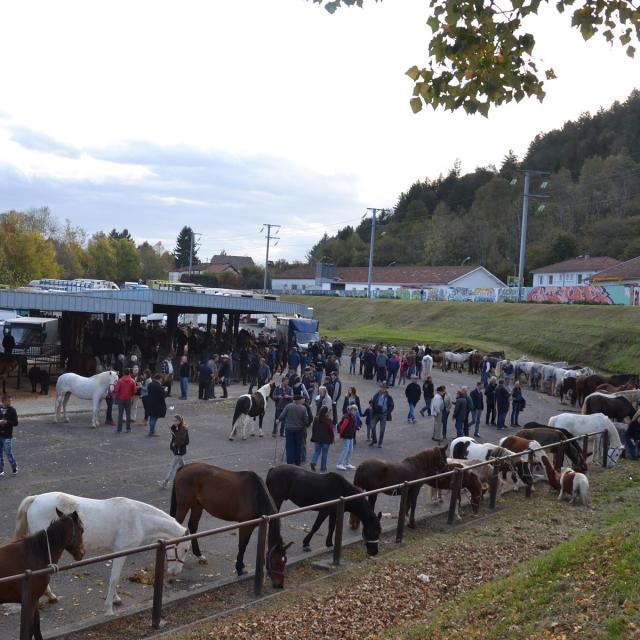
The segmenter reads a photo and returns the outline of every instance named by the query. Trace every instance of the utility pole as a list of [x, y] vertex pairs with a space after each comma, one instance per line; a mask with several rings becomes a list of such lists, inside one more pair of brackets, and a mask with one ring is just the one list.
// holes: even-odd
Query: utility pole
[[[518, 302], [523, 302], [524, 298], [524, 269], [526, 249], [526, 244], [528, 220], [528, 216], [529, 198], [548, 198], [549, 195], [530, 193], [530, 180], [532, 175], [549, 176], [551, 172], [523, 169], [524, 179], [523, 202], [521, 231], [519, 261], [518, 280]], [[545, 180], [541, 186], [542, 189], [546, 188], [548, 182]], [[544, 209], [544, 204], [540, 206]]]
[[370, 241], [369, 263], [368, 270], [368, 282], [367, 297], [372, 298], [372, 290], [373, 264], [376, 224], [376, 213], [383, 213], [388, 211], [388, 209], [372, 208], [367, 208], [367, 211], [372, 211], [372, 221]]
[[[261, 232], [266, 228], [266, 241], [267, 239], [266, 252], [265, 264], [264, 273], [264, 279], [263, 290], [267, 292], [268, 270], [269, 253], [270, 243], [271, 240], [276, 240], [276, 246], [279, 239], [281, 239], [277, 236], [272, 234], [271, 230], [274, 228], [279, 229], [281, 225], [266, 223], [262, 226]], [[278, 233], [277, 231], [274, 233]]]
[[194, 241], [194, 234], [193, 230], [191, 230], [190, 239], [190, 245], [189, 264], [188, 277], [189, 281], [191, 280], [192, 270], [193, 259]]

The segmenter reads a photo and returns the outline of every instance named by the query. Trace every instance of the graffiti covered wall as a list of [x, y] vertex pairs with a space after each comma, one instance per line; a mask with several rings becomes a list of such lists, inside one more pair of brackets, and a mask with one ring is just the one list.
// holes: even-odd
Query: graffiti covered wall
[[629, 304], [629, 292], [625, 286], [617, 285], [605, 286], [585, 285], [577, 286], [544, 286], [531, 288], [527, 294], [527, 302], [542, 302], [562, 304], [603, 304], [607, 305], [618, 304]]

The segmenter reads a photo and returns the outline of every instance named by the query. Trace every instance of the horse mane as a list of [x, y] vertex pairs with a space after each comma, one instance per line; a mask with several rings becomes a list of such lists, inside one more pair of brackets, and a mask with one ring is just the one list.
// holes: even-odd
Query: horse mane
[[441, 453], [439, 447], [426, 449], [413, 456], [408, 457], [403, 460], [403, 462], [415, 463], [415, 464], [423, 469], [434, 470], [439, 466]]
[[[262, 478], [256, 472], [248, 472], [255, 489], [256, 509], [257, 515], [272, 515], [278, 513], [275, 504]], [[269, 548], [283, 544], [281, 533], [281, 523], [280, 519], [275, 519], [270, 521], [268, 529], [268, 540]]]
[[54, 520], [49, 524], [46, 531], [43, 529], [34, 534], [24, 538], [24, 542], [28, 551], [33, 554], [36, 558], [43, 561], [48, 565], [49, 559], [49, 550], [52, 554], [55, 548], [63, 548], [65, 539], [64, 520], [70, 516], [63, 516], [63, 518]]

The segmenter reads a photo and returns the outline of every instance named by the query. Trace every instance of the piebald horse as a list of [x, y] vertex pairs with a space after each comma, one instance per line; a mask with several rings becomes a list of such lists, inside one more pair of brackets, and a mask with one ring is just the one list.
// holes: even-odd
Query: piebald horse
[[57, 423], [61, 408], [63, 413], [64, 421], [69, 422], [66, 412], [66, 406], [69, 398], [72, 394], [80, 398], [92, 400], [92, 427], [97, 427], [100, 401], [107, 396], [110, 386], [117, 382], [118, 377], [116, 371], [106, 371], [88, 378], [72, 373], [66, 373], [60, 376], [56, 384], [56, 395], [54, 421]]
[[268, 399], [271, 395], [275, 386], [275, 382], [271, 382], [264, 385], [255, 392], [251, 394], [243, 394], [237, 399], [234, 413], [232, 421], [232, 428], [229, 436], [229, 440], [233, 440], [240, 418], [242, 421], [242, 440], [246, 440], [247, 436], [246, 432], [249, 419], [253, 418], [251, 431], [251, 435], [255, 437], [255, 418], [259, 417], [259, 437], [263, 437], [263, 429], [262, 427]]

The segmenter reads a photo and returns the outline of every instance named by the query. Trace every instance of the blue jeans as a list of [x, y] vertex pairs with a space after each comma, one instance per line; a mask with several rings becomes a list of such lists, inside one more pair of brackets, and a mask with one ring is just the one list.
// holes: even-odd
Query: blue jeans
[[15, 458], [12, 452], [12, 438], [0, 438], [0, 472], [4, 470], [4, 456], [6, 456], [11, 466], [13, 472], [17, 471], [17, 463]]
[[355, 375], [356, 371], [356, 362], [354, 361], [350, 361], [350, 366], [349, 373]]
[[113, 409], [113, 398], [107, 398], [105, 399], [106, 405], [106, 411], [105, 422], [108, 423], [112, 423], [113, 421], [112, 411]]
[[[382, 414], [380, 415], [374, 415], [372, 421], [371, 438], [371, 442], [375, 444], [376, 442], [381, 445], [383, 441], [386, 425], [386, 414]], [[380, 424], [380, 435], [378, 441], [376, 430], [378, 423]]]
[[311, 462], [311, 464], [316, 465], [319, 458], [321, 459], [321, 471], [326, 471], [327, 467], [327, 461], [330, 444], [315, 443], [315, 447]]
[[505, 428], [505, 423], [506, 417], [508, 412], [498, 412], [497, 419], [497, 429], [501, 429]]
[[519, 407], [514, 406], [512, 410], [511, 419], [511, 425], [516, 425], [518, 422], [519, 415], [520, 411]]
[[302, 454], [302, 447], [304, 443], [304, 430], [302, 429], [293, 430], [289, 429], [285, 429], [285, 440], [287, 464], [294, 464], [300, 466]]
[[409, 410], [407, 419], [414, 422], [416, 421], [416, 417], [415, 413], [416, 405], [411, 403], [409, 403]]
[[445, 410], [443, 410], [442, 415], [442, 439], [446, 439], [447, 424], [448, 420], [449, 412]]
[[394, 386], [396, 381], [397, 371], [389, 371], [388, 373], [387, 380], [387, 384], [390, 386]]
[[157, 417], [150, 416], [148, 420], [149, 432], [149, 434], [153, 434], [155, 431], [156, 424], [158, 419]]
[[180, 380], [181, 398], [183, 399], [187, 399], [188, 393], [188, 388], [189, 378], [187, 377], [181, 377]]
[[479, 435], [481, 418], [482, 416], [482, 409], [474, 409], [473, 413], [474, 435]]
[[345, 466], [349, 465], [351, 463], [351, 459], [353, 452], [353, 448], [354, 440], [350, 438], [346, 439], [343, 439], [343, 446], [338, 463], [338, 465]]
[[462, 437], [464, 434], [464, 428], [465, 424], [464, 420], [457, 418], [456, 418], [455, 422], [455, 426], [457, 437]]
[[629, 459], [634, 459], [634, 460], [638, 459], [638, 442], [630, 438], [625, 433], [624, 442], [626, 449], [626, 454]]

